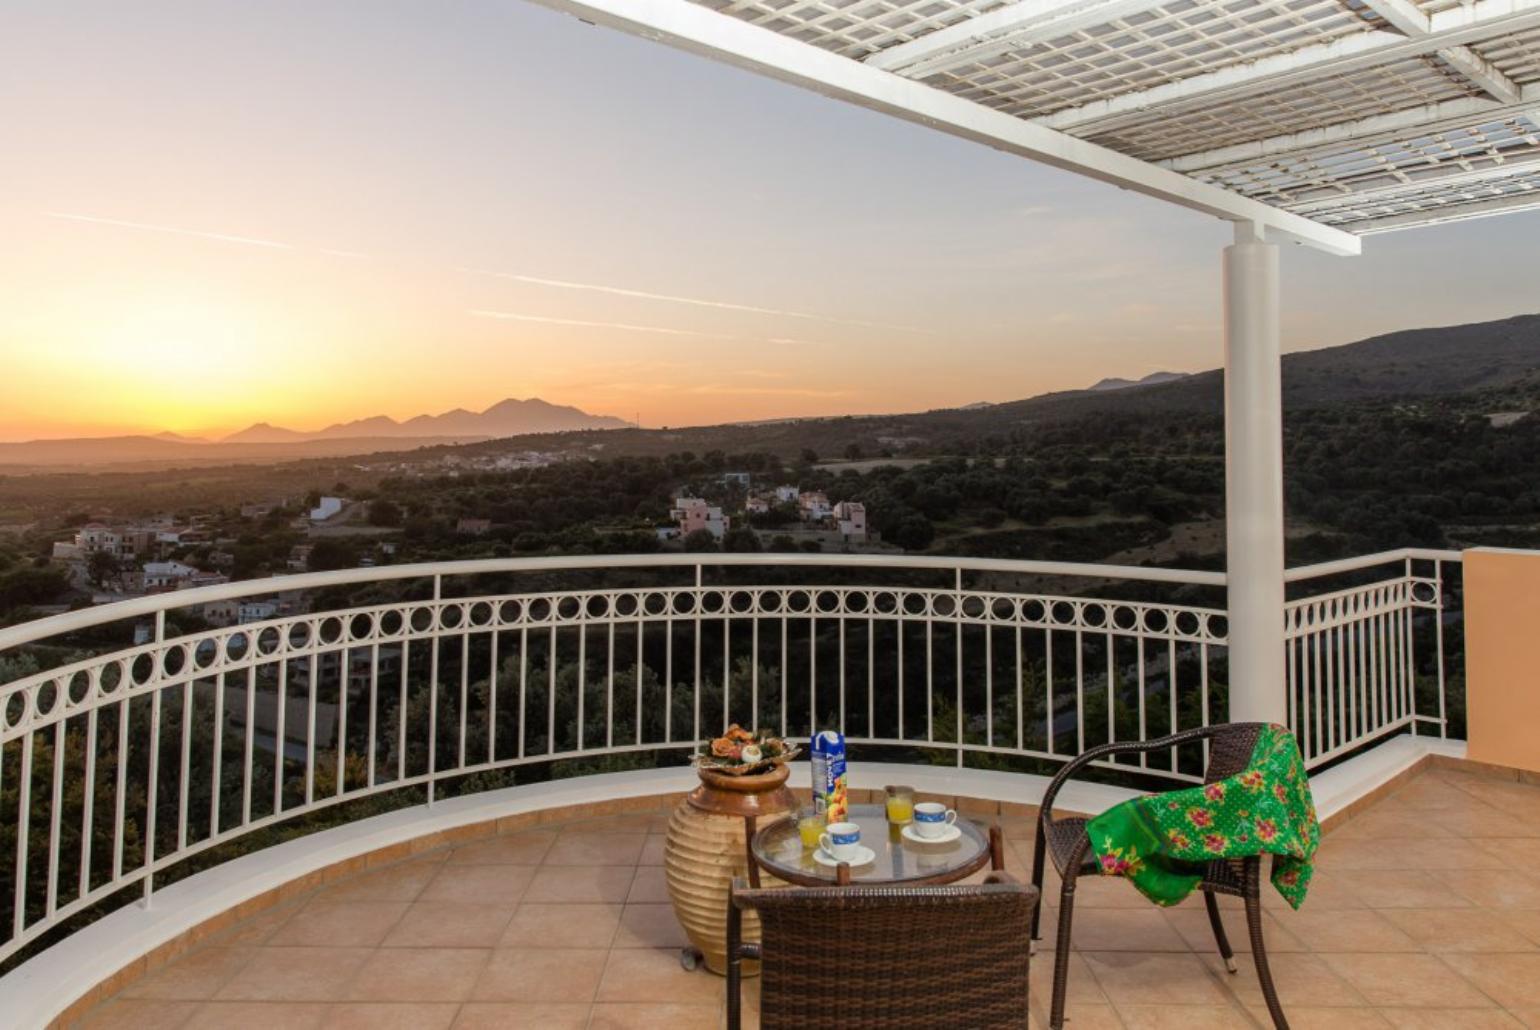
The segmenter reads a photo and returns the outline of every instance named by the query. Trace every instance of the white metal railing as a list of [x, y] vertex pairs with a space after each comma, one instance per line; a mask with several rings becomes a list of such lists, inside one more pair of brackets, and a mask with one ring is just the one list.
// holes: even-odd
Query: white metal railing
[[[1408, 727], [1414, 734], [1429, 725], [1441, 737], [1448, 735], [1445, 639], [1446, 603], [1450, 585], [1446, 565], [1460, 566], [1460, 552], [1418, 549], [1405, 549], [1290, 570], [1285, 577], [1289, 584], [1314, 584], [1376, 570], [1380, 575], [1368, 581], [1287, 601], [1285, 612], [1286, 666], [1289, 720], [1311, 769], [1341, 756], [1386, 733]], [[1418, 687], [1433, 695], [1434, 712], [1424, 711]], [[1419, 664], [1419, 648], [1429, 649], [1423, 652], [1428, 661]], [[1432, 670], [1421, 677], [1418, 672], [1423, 664]]]
[[[1228, 678], [1224, 610], [1194, 602], [1223, 594], [1224, 574], [1100, 565], [917, 557], [786, 555], [652, 555], [474, 561], [316, 573], [156, 595], [0, 629], [0, 728], [0, 833], [15, 828], [9, 854], [0, 854], [0, 961], [130, 888], [150, 903], [156, 879], [205, 851], [346, 802], [433, 803], [443, 792], [503, 785], [491, 778], [546, 763], [670, 762], [733, 722], [777, 728], [788, 737], [836, 726], [857, 746], [903, 750], [910, 760], [982, 765], [1064, 760], [1107, 740], [1153, 737], [1223, 719]], [[1388, 628], [1371, 622], [1425, 603], [1409, 572], [1414, 556], [1397, 551], [1409, 570], [1397, 578], [1289, 603], [1290, 715], [1315, 765], [1376, 734], [1419, 721], [1405, 681], [1367, 678], [1309, 679], [1296, 653], [1332, 654], [1322, 635], [1341, 629], [1386, 647]], [[300, 590], [308, 608], [247, 625], [196, 629], [187, 616], [205, 603]], [[1104, 764], [1111, 769], [1186, 783], [1200, 778], [1204, 753], [1196, 749]], [[1378, 555], [1368, 564], [1291, 572], [1294, 581], [1358, 573], [1391, 560]], [[148, 620], [144, 642], [128, 642], [134, 620]], [[1145, 600], [1108, 597], [1136, 590]]]

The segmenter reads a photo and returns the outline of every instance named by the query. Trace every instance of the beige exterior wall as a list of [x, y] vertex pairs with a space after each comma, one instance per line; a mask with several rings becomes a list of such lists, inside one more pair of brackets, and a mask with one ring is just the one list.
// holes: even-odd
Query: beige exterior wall
[[1464, 552], [1468, 735], [1468, 756], [1471, 760], [1530, 771], [1540, 771], [1540, 552], [1475, 549]]

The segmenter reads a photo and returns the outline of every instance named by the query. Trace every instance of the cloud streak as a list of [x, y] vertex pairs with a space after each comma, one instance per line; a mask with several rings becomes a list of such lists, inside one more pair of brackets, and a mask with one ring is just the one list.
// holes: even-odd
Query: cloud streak
[[282, 242], [155, 224], [134, 222], [63, 212], [44, 211], [43, 215], [49, 218], [163, 233], [211, 240], [242, 245], [278, 249], [294, 249], [293, 245]]
[[638, 332], [694, 337], [731, 338], [722, 334], [658, 326], [647, 326], [624, 323], [568, 319], [480, 309], [470, 309], [469, 314], [477, 317], [574, 327], [601, 328]]
[[723, 301], [652, 292], [623, 287], [546, 278], [510, 272], [464, 267], [460, 267], [463, 272], [553, 288], [594, 292], [623, 297], [733, 311], [831, 323], [857, 327], [881, 329], [927, 335], [931, 332], [918, 327], [849, 319], [793, 310], [773, 308]]

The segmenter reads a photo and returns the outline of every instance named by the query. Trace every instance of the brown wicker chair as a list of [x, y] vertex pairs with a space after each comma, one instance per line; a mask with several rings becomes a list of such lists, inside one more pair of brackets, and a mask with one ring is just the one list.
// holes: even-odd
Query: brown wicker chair
[[[1079, 875], [1099, 875], [1086, 831], [1086, 818], [1053, 818], [1052, 805], [1062, 785], [1079, 770], [1095, 761], [1122, 754], [1158, 751], [1205, 739], [1210, 742], [1205, 784], [1233, 776], [1246, 768], [1264, 725], [1257, 723], [1234, 723], [1201, 728], [1143, 742], [1114, 743], [1092, 748], [1066, 765], [1052, 780], [1042, 801], [1035, 842], [1033, 882], [1041, 891], [1047, 853], [1062, 879], [1050, 1022], [1050, 1030], [1063, 1030], [1075, 888]], [[1206, 863], [1200, 885], [1218, 949], [1230, 973], [1237, 972], [1234, 954], [1223, 927], [1215, 895], [1226, 894], [1243, 898], [1254, 959], [1262, 992], [1276, 1029], [1288, 1030], [1270, 971], [1263, 939], [1260, 898], [1261, 862], [1260, 856]], [[1033, 911], [1031, 933], [1033, 940], [1039, 939], [1040, 912]]]
[[[927, 1030], [938, 1027], [1019, 1028], [1027, 1027], [1030, 948], [1023, 945], [1039, 893], [1002, 872], [993, 872], [982, 885], [926, 887], [844, 887], [749, 890], [740, 879], [732, 886], [728, 916], [727, 1024], [730, 1030], [741, 1027], [741, 961], [755, 958], [761, 962], [761, 1030], [834, 1026], [847, 1030]], [[760, 945], [742, 942], [742, 911], [756, 909], [762, 926]]]

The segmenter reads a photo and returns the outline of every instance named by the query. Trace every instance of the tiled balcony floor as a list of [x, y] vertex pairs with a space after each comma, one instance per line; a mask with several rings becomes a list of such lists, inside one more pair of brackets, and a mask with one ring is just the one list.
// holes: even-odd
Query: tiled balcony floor
[[[664, 814], [640, 814], [566, 823], [440, 850], [338, 883], [236, 925], [98, 1007], [84, 1023], [91, 1027], [411, 1028], [716, 1027], [722, 1025], [722, 980], [704, 971], [685, 973], [676, 958], [684, 939], [669, 908], [661, 870]], [[1289, 911], [1267, 886], [1267, 936], [1282, 1000], [1296, 1030], [1372, 1027], [1457, 1028], [1540, 1027], [1540, 788], [1445, 770], [1429, 771], [1330, 834], [1322, 847], [1315, 886], [1302, 912]], [[1080, 888], [1070, 991], [1073, 1030], [1109, 1027], [1252, 1027], [1269, 1025], [1247, 954], [1237, 975], [1227, 975], [1215, 952], [1200, 898], [1162, 912], [1121, 882], [1093, 880]], [[1011, 872], [1029, 876], [1031, 820], [1006, 818]], [[1052, 955], [1045, 950], [1033, 964], [1033, 1026], [1045, 1026]], [[1246, 940], [1239, 910], [1230, 908], [1232, 942]], [[1052, 927], [1056, 885], [1049, 883], [1045, 926]]]

